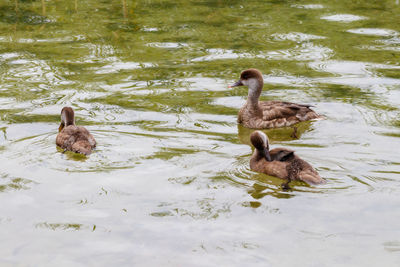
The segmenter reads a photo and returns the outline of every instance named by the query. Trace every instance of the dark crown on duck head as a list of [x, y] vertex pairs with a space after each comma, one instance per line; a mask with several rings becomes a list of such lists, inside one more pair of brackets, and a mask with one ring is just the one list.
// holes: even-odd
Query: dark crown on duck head
[[263, 132], [259, 131], [256, 131], [252, 133], [250, 137], [251, 142], [256, 149], [265, 157], [267, 161], [272, 161], [269, 151], [269, 143], [267, 135]]
[[245, 80], [246, 81], [253, 78], [257, 80], [259, 82], [257, 83], [263, 84], [263, 79], [262, 74], [259, 70], [251, 68], [252, 69], [249, 69], [242, 71], [240, 78], [241, 79], [234, 84], [230, 86], [232, 87], [239, 86], [247, 85], [246, 84]]
[[241, 75], [240, 79], [242, 80], [246, 80], [252, 78], [258, 78], [256, 79], [262, 78], [262, 75], [260, 71], [256, 69], [246, 69], [248, 70], [244, 70], [241, 74]]

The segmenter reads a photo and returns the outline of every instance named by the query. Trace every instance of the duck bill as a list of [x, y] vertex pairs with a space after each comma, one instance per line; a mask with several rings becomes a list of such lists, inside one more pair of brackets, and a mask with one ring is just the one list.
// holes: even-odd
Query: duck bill
[[264, 148], [264, 152], [266, 160], [269, 162], [273, 161], [272, 160], [270, 153], [268, 148]]
[[232, 87], [243, 86], [243, 84], [241, 80], [238, 80], [238, 81], [228, 87], [231, 88]]
[[62, 131], [64, 127], [64, 123], [61, 123], [58, 130], [59, 130], [60, 133]]

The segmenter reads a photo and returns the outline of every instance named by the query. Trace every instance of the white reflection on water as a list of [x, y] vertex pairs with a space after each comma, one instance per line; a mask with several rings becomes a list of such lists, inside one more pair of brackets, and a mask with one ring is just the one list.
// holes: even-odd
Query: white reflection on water
[[258, 57], [273, 60], [289, 60], [304, 61], [321, 60], [330, 58], [334, 53], [332, 49], [320, 45], [316, 45], [312, 43], [304, 43], [299, 45], [294, 48], [285, 50], [280, 50], [272, 51], [268, 52], [263, 55], [259, 55]]
[[303, 9], [323, 9], [324, 7], [323, 5], [319, 4], [293, 4], [295, 5], [290, 5], [293, 7]]
[[164, 43], [150, 43], [146, 44], [147, 46], [161, 48], [171, 49], [178, 48], [186, 47], [189, 45], [185, 43], [176, 43], [170, 42], [166, 42]]
[[[377, 74], [376, 71], [380, 69], [389, 70], [400, 70], [400, 66], [385, 64], [381, 64], [351, 61], [337, 61], [333, 60], [331, 61], [311, 62], [307, 65], [316, 70], [330, 73], [336, 75], [333, 77], [328, 77], [316, 78], [314, 82], [322, 83], [342, 85], [359, 88], [380, 96], [375, 100], [380, 102], [395, 106], [400, 104], [400, 98], [396, 97], [392, 94], [388, 94], [391, 90], [395, 90], [400, 84], [400, 80], [395, 78], [383, 77]], [[394, 117], [397, 112], [396, 112], [389, 115]], [[391, 114], [389, 110], [387, 114]]]
[[355, 61], [345, 61], [331, 60], [329, 61], [321, 61], [309, 62], [308, 65], [312, 68], [317, 70], [331, 73], [336, 74], [350, 75], [354, 77], [354, 75], [359, 76], [375, 76], [375, 69], [396, 69], [400, 70], [400, 66], [384, 64], [369, 63], [365, 62]]
[[[285, 50], [280, 50], [270, 51], [265, 53], [261, 52], [257, 54], [243, 53], [237, 53], [232, 50], [220, 49], [208, 49], [206, 50], [210, 55], [199, 57], [192, 59], [193, 62], [206, 61], [221, 60], [225, 59], [252, 58], [263, 58], [271, 60], [293, 60], [302, 61], [321, 60], [330, 58], [333, 54], [333, 50], [329, 48], [320, 45], [316, 45], [310, 42], [306, 42], [308, 43], [303, 43], [293, 48]], [[306, 38], [303, 36], [299, 36], [299, 38]], [[310, 36], [305, 37], [310, 39]]]
[[85, 41], [86, 37], [83, 35], [77, 35], [73, 36], [66, 36], [50, 38], [40, 38], [36, 39], [30, 38], [20, 38], [11, 40], [6, 38], [7, 37], [0, 37], [0, 42], [6, 42], [12, 41], [18, 43], [61, 43], [74, 42]]
[[372, 50], [383, 51], [381, 50], [392, 51], [396, 52], [400, 51], [400, 37], [396, 36], [393, 37], [388, 39], [387, 38], [380, 40], [376, 40], [375, 42], [379, 44], [375, 45], [363, 45], [359, 47], [362, 49]]
[[327, 37], [310, 34], [309, 34], [298, 32], [289, 32], [291, 33], [283, 34], [277, 33], [270, 35], [275, 38], [273, 39], [279, 41], [284, 40], [288, 40], [296, 42], [300, 42], [309, 41], [315, 39], [324, 39]]
[[383, 93], [388, 89], [394, 86], [400, 85], [400, 79], [385, 77], [380, 77], [376, 74], [376, 70], [381, 69], [385, 69], [400, 70], [400, 67], [391, 65], [359, 62], [343, 61], [323, 61], [321, 62], [310, 62], [308, 65], [312, 68], [317, 70], [339, 75], [336, 77], [331, 77], [317, 78], [316, 81], [323, 83], [328, 83], [346, 85], [372, 90], [378, 93], [380, 89], [384, 89]]
[[336, 15], [332, 15], [322, 16], [321, 19], [330, 21], [343, 22], [350, 22], [362, 20], [368, 19], [366, 17], [349, 14], [334, 14]]
[[346, 30], [351, 33], [365, 35], [384, 36], [394, 36], [398, 35], [398, 32], [394, 30], [389, 29], [371, 28], [360, 28], [356, 29], [352, 29]]
[[66, 79], [60, 74], [62, 73], [50, 65], [45, 60], [37, 59], [34, 55], [27, 53], [5, 53], [0, 56], [3, 62], [2, 62], [7, 68], [7, 73], [3, 75], [2, 79], [6, 82], [20, 81], [20, 86], [15, 89], [20, 90], [28, 89], [33, 92], [43, 90], [47, 90], [58, 85], [70, 85], [75, 82]]
[[142, 31], [149, 32], [155, 32], [159, 31], [159, 29], [155, 27], [144, 27], [143, 26]]
[[219, 60], [226, 59], [230, 59], [245, 58], [252, 57], [252, 55], [248, 53], [239, 53], [235, 52], [232, 50], [221, 49], [217, 48], [212, 48], [214, 49], [207, 49], [206, 52], [211, 55], [209, 55], [195, 58], [190, 61], [194, 61], [192, 62], [206, 61]]

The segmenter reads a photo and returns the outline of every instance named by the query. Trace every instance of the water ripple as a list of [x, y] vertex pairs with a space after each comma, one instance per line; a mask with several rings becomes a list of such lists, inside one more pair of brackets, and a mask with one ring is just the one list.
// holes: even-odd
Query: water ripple
[[323, 9], [324, 7], [323, 5], [319, 4], [295, 4], [290, 6], [293, 7], [301, 9]]
[[330, 15], [322, 16], [321, 19], [330, 21], [341, 22], [345, 22], [347, 23], [362, 20], [368, 19], [367, 17], [354, 15], [350, 14], [336, 14], [334, 15]]
[[302, 42], [319, 39], [324, 39], [327, 37], [310, 34], [309, 34], [298, 32], [292, 32], [285, 34], [277, 33], [270, 35], [275, 39], [273, 40], [279, 41], [288, 40], [296, 42]]
[[383, 36], [397, 36], [398, 34], [398, 32], [394, 30], [387, 29], [373, 28], [360, 28], [356, 29], [350, 29], [346, 31], [352, 33], [357, 34], [364, 35]]
[[331, 57], [335, 53], [332, 49], [320, 45], [316, 45], [312, 43], [305, 43], [291, 49], [283, 50], [271, 51], [263, 55], [257, 56], [259, 57], [268, 59], [273, 60], [287, 60], [306, 61], [325, 60]]
[[211, 61], [215, 60], [230, 59], [245, 58], [252, 57], [250, 54], [246, 53], [237, 53], [232, 50], [222, 49], [207, 49], [206, 52], [211, 55], [209, 55], [195, 58], [190, 61], [194, 62]]

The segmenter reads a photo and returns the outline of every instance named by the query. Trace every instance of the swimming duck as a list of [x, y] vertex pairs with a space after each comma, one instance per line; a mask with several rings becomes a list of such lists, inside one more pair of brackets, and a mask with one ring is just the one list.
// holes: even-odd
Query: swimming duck
[[258, 129], [263, 129], [283, 127], [290, 126], [302, 121], [306, 121], [320, 118], [322, 117], [312, 110], [309, 105], [278, 101], [258, 101], [263, 87], [263, 78], [261, 72], [256, 69], [249, 69], [242, 72], [239, 81], [238, 81], [229, 87], [243, 86], [247, 86], [249, 90], [248, 93], [248, 97], [245, 105], [240, 110], [238, 116], [238, 122], [249, 128]]
[[61, 112], [61, 123], [59, 127], [59, 132], [56, 138], [56, 144], [62, 148], [66, 151], [71, 151], [82, 154], [87, 155], [91, 153], [92, 149], [96, 147], [96, 142], [94, 138], [87, 129], [81, 126], [76, 126], [74, 119], [74, 110], [70, 107], [64, 107]]
[[325, 180], [319, 176], [318, 172], [308, 163], [297, 156], [293, 150], [282, 148], [276, 148], [269, 151], [269, 141], [267, 136], [264, 132], [256, 131], [251, 134], [250, 138], [251, 142], [255, 148], [255, 150], [250, 160], [250, 166], [251, 170], [287, 180], [283, 185], [284, 188], [288, 188], [290, 181], [295, 180], [301, 180], [309, 184], [320, 184], [325, 183]]

